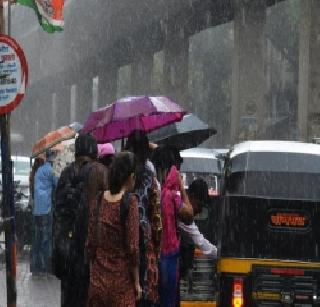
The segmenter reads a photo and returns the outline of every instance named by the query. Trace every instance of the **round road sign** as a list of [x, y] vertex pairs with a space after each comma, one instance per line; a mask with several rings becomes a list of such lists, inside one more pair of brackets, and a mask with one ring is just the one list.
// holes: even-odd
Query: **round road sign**
[[28, 68], [26, 59], [24, 53], [22, 49], [17, 43], [14, 39], [6, 35], [1, 34], [0, 37], [0, 114], [4, 114], [8, 113], [12, 111], [18, 106], [22, 99], [25, 93], [26, 88], [28, 81]]

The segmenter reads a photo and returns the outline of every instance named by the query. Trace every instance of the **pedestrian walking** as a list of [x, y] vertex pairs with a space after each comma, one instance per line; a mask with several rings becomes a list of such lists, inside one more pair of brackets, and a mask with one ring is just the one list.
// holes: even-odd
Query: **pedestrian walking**
[[140, 252], [140, 284], [142, 288], [142, 295], [141, 299], [136, 305], [140, 307], [149, 307], [154, 306], [159, 303], [159, 278], [158, 265], [160, 254], [161, 231], [160, 192], [159, 186], [156, 178], [155, 169], [152, 163], [149, 159], [149, 155], [150, 147], [147, 135], [143, 131], [137, 130], [131, 133], [128, 139], [127, 148], [135, 154], [136, 168], [136, 178], [134, 191], [138, 196], [140, 231], [140, 240], [139, 244]]
[[87, 236], [87, 232], [90, 200], [95, 198], [99, 190], [103, 191], [106, 187], [106, 182], [105, 167], [96, 161], [97, 157], [97, 143], [91, 135], [81, 134], [75, 139], [75, 161], [65, 168], [62, 172], [58, 183], [54, 208], [54, 256], [53, 263], [55, 276], [61, 279], [61, 306], [65, 307], [78, 306], [76, 307], [86, 306], [89, 283], [89, 264], [85, 249], [85, 243]]
[[35, 277], [43, 274], [47, 274], [51, 272], [52, 241], [52, 208], [53, 194], [57, 183], [57, 179], [54, 175], [52, 164], [56, 152], [49, 150], [46, 153], [46, 160], [44, 164], [38, 168], [35, 174], [34, 181], [34, 204], [33, 208], [34, 228], [34, 238], [32, 248], [32, 272]]
[[137, 197], [129, 192], [133, 191], [135, 180], [135, 168], [134, 155], [131, 153], [120, 153], [115, 156], [109, 168], [109, 189], [96, 199], [90, 207], [90, 213], [87, 243], [87, 249], [91, 260], [90, 281], [88, 307], [110, 307], [121, 306], [132, 307], [136, 306], [136, 300], [140, 298], [141, 294], [141, 288], [139, 282], [139, 214]]

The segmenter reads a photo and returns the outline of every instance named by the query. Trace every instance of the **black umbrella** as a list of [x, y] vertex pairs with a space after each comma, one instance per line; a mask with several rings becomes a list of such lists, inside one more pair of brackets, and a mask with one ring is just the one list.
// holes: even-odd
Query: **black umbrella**
[[217, 133], [216, 129], [210, 127], [193, 114], [189, 114], [184, 116], [182, 122], [177, 122], [173, 124], [168, 125], [156, 130], [149, 134], [149, 140], [158, 144], [167, 145], [171, 145], [175, 146], [180, 150], [196, 147], [213, 135]]

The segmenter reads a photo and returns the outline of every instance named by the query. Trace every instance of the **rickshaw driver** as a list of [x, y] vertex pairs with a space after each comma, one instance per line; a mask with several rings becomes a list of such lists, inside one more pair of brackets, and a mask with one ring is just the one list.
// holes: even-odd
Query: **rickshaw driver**
[[[181, 235], [181, 243], [180, 247], [181, 257], [181, 270], [182, 276], [186, 274], [188, 270], [193, 268], [193, 259], [195, 247], [196, 246], [200, 249], [203, 254], [204, 255], [213, 259], [217, 259], [217, 250], [216, 246], [209, 242], [203, 235], [199, 230], [197, 225], [193, 222], [189, 226], [180, 221], [179, 220], [178, 225]], [[202, 211], [204, 206], [206, 206], [209, 200], [208, 190], [208, 186], [206, 182], [202, 179], [195, 179], [191, 184], [188, 189], [188, 194], [189, 200], [193, 208], [194, 215], [200, 214]]]

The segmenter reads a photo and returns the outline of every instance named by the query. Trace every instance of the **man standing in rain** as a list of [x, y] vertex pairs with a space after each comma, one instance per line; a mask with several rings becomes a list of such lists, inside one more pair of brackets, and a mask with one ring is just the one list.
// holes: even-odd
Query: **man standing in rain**
[[46, 160], [44, 164], [37, 169], [34, 180], [34, 205], [33, 209], [34, 221], [34, 237], [32, 253], [32, 265], [33, 269], [32, 272], [34, 276], [50, 273], [51, 269], [52, 241], [52, 196], [56, 186], [57, 180], [54, 175], [52, 164], [55, 156], [55, 152], [48, 150], [46, 153]]
[[85, 243], [87, 235], [87, 228], [89, 212], [89, 204], [91, 199], [96, 197], [99, 190], [106, 190], [106, 168], [101, 164], [96, 161], [98, 152], [96, 140], [90, 135], [86, 134], [80, 134], [75, 141], [75, 162], [72, 163], [63, 170], [57, 186], [56, 199], [54, 210], [54, 273], [61, 281], [61, 306], [66, 307], [82, 307], [86, 306], [89, 282], [89, 260], [85, 251]]

